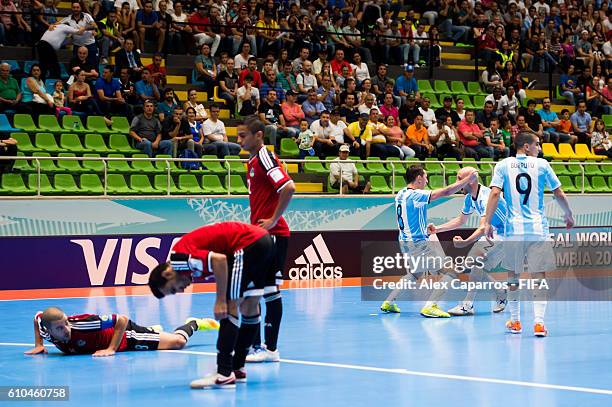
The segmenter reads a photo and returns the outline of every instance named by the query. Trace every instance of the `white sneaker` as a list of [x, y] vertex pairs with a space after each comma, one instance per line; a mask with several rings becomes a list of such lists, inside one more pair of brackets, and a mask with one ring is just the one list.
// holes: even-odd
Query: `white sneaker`
[[474, 309], [473, 305], [470, 306], [466, 304], [462, 303], [461, 303], [452, 308], [453, 309], [448, 310], [448, 313], [453, 316], [469, 316], [474, 315]]
[[246, 362], [251, 363], [259, 363], [276, 362], [280, 362], [280, 355], [278, 349], [275, 351], [270, 351], [263, 347], [255, 349], [253, 353], [249, 354], [246, 358]]
[[228, 377], [224, 376], [218, 373], [213, 373], [209, 374], [203, 378], [195, 380], [190, 383], [190, 387], [193, 389], [234, 389], [236, 386], [236, 378], [233, 372]]
[[505, 310], [507, 303], [507, 291], [504, 290], [503, 293], [498, 293], [497, 296], [496, 300], [495, 305], [492, 311], [494, 313], [499, 313]]

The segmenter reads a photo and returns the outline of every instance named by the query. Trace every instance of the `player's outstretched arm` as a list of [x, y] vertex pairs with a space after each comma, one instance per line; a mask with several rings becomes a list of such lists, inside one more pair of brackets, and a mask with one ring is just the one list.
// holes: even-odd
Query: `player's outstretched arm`
[[228, 270], [227, 259], [224, 254], [212, 253], [211, 256], [212, 270], [214, 274], [216, 283], [216, 299], [214, 307], [214, 313], [215, 319], [220, 320], [225, 319], [228, 315], [228, 305], [226, 300], [228, 277]]
[[269, 230], [274, 227], [280, 218], [283, 214], [290, 202], [295, 191], [295, 185], [293, 181], [289, 181], [281, 190], [279, 193], [279, 198], [277, 206], [272, 217], [268, 219], [258, 219], [257, 225], [267, 230]]
[[96, 357], [100, 357], [113, 356], [119, 348], [121, 343], [129, 321], [128, 317], [124, 315], [118, 314], [116, 317], [116, 321], [114, 327], [114, 331], [109, 345], [107, 349], [98, 350], [91, 356]]
[[34, 348], [31, 349], [23, 353], [26, 355], [44, 354], [48, 352], [47, 351], [44, 345], [43, 340], [43, 339], [40, 334], [38, 323], [38, 322], [35, 317], [34, 320], [34, 328], [35, 344]]
[[456, 248], [463, 248], [468, 246], [474, 243], [480, 239], [485, 233], [485, 218], [481, 217], [480, 225], [468, 238], [464, 239], [460, 236], [454, 236], [453, 243]]
[[496, 210], [497, 210], [499, 199], [502, 190], [498, 187], [492, 186], [488, 201], [486, 207], [486, 212], [484, 218], [484, 232], [488, 238], [493, 238], [493, 229], [491, 225], [491, 221]]
[[555, 198], [557, 202], [561, 208], [564, 212], [564, 220], [568, 229], [574, 226], [574, 222], [573, 215], [566, 196], [564, 192], [561, 188], [556, 188], [553, 192]]
[[462, 213], [455, 218], [441, 225], [437, 226], [430, 224], [428, 226], [428, 233], [433, 234], [440, 233], [456, 229], [464, 225], [468, 221], [469, 216]]
[[432, 201], [440, 198], [449, 196], [457, 192], [462, 189], [465, 185], [478, 179], [478, 174], [475, 169], [474, 172], [469, 176], [457, 181], [454, 183], [443, 188], [437, 189], [433, 191], [430, 196], [430, 201]]

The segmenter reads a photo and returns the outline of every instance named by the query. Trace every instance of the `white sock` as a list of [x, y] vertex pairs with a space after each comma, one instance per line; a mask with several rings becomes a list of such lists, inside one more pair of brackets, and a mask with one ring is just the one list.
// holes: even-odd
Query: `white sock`
[[544, 319], [547, 303], [547, 301], [535, 301], [533, 302], [534, 312], [534, 323], [538, 323], [542, 324], [544, 323]]
[[518, 296], [519, 294], [518, 290], [513, 290], [515, 291], [510, 291], [508, 294], [508, 306], [510, 313], [512, 322], [513, 321], [520, 321], [520, 304], [518, 300]]

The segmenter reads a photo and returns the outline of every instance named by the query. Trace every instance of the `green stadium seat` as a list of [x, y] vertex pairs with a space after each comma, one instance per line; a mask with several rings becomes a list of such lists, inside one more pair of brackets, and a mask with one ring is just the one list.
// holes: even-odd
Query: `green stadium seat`
[[[311, 173], [323, 175], [325, 174], [329, 174], [329, 170], [324, 167], [321, 162], [310, 162], [313, 160], [319, 160], [319, 158], [315, 156], [316, 157], [305, 157], [306, 162], [303, 164], [303, 168], [305, 173]], [[359, 167], [358, 170], [359, 172]]]
[[77, 185], [73, 177], [73, 175], [65, 173], [60, 173], [54, 175], [54, 181], [55, 193], [62, 195], [79, 195], [81, 192], [80, 188]]
[[469, 93], [465, 87], [464, 83], [460, 81], [451, 81], [451, 86], [450, 88], [453, 95], [464, 95]]
[[428, 177], [429, 182], [429, 186], [433, 191], [433, 189], [437, 189], [445, 187], [446, 184], [443, 176], [441, 175], [433, 175]]
[[434, 89], [435, 93], [440, 94], [452, 94], [451, 90], [448, 86], [447, 82], [443, 80], [435, 80], [434, 83]]
[[471, 95], [486, 95], [486, 94], [482, 89], [480, 83], [471, 81], [467, 83], [467, 93]]
[[296, 158], [299, 156], [299, 149], [297, 143], [293, 139], [289, 138], [282, 138], [280, 145], [280, 152], [281, 156], [285, 157]]
[[490, 186], [491, 177], [489, 176], [483, 176], [481, 178], [484, 186]]
[[[109, 172], [118, 173], [129, 173], [134, 171], [126, 160], [113, 160], [111, 161], [107, 161], [108, 169]], [[109, 154], [107, 158], [126, 158], [121, 154]]]
[[[57, 159], [57, 165], [60, 169], [60, 171], [64, 171], [70, 173], [77, 173], [86, 172], [87, 170], [82, 167], [80, 161], [76, 160], [65, 160]], [[77, 156], [72, 153], [59, 153], [58, 158], [64, 157], [65, 158], [73, 158]]]
[[121, 174], [107, 174], [107, 193], [111, 195], [131, 195], [137, 193], [137, 191], [132, 190], [127, 184], [123, 175]]
[[438, 100], [437, 96], [435, 94], [431, 93], [432, 94], [429, 93], [425, 94], [421, 94], [422, 98], [428, 98], [430, 101], [430, 106], [432, 109], [436, 109], [442, 106], [442, 105]]
[[48, 152], [52, 153], [56, 153], [62, 151], [62, 150], [58, 145], [56, 140], [53, 134], [49, 133], [36, 133], [35, 138], [35, 145], [39, 150]]
[[453, 158], [444, 158], [443, 162], [444, 161], [450, 163], [444, 163], [443, 165], [445, 173], [448, 176], [456, 176], [458, 172], [461, 168], [461, 165], [458, 163], [452, 163], [448, 161], [457, 161]]
[[580, 189], [576, 188], [572, 179], [570, 176], [558, 176], [560, 183], [561, 181], [562, 188], [565, 192], [572, 193], [580, 192]]
[[[244, 162], [239, 162], [236, 161], [232, 162], [224, 162], [226, 170], [229, 166], [230, 172], [230, 174], [234, 174], [241, 175], [246, 174], [247, 171]], [[240, 156], [229, 155], [224, 157], [227, 159], [240, 159]], [[284, 140], [286, 139], [281, 139]]]
[[109, 148], [108, 148], [101, 134], [85, 134], [84, 145], [87, 150], [90, 151], [101, 154], [107, 154], [112, 153], [115, 151]]
[[380, 158], [376, 157], [368, 157], [367, 159], [368, 163], [366, 163], [366, 166], [372, 175], [387, 175], [389, 174], [389, 170], [384, 166], [384, 163], [370, 162], [371, 161], [375, 161], [379, 160], [380, 162]]
[[393, 173], [393, 171], [396, 175], [398, 174], [403, 176], [405, 174], [406, 170], [404, 163], [397, 157], [389, 157], [385, 160], [387, 161], [386, 167], [389, 173]]
[[486, 96], [482, 95], [474, 95], [473, 98], [473, 107], [478, 110], [482, 110], [484, 108], [485, 100]]
[[168, 174], [159, 174], [154, 176], [154, 188], [160, 191], [166, 195], [168, 192], [168, 184], [169, 182], [170, 194], [180, 194], [181, 192], [174, 182], [173, 178], [166, 175]]
[[200, 195], [205, 193], [194, 174], [179, 174], [178, 185], [180, 190], [182, 194], [189, 195]]
[[604, 175], [608, 176], [612, 176], [612, 161], [604, 161], [600, 167], [601, 170]]
[[133, 154], [131, 158], [144, 158], [148, 161], [130, 161], [134, 173], [135, 172], [151, 174], [154, 173], [165, 172], [165, 170], [155, 167], [149, 157], [145, 154]]
[[104, 188], [102, 182], [97, 174], [82, 174], [80, 177], [80, 185], [82, 193], [88, 195], [100, 195], [104, 194]]
[[88, 131], [99, 133], [106, 134], [112, 133], [113, 131], [107, 127], [104, 117], [100, 116], [88, 116], [86, 122]]
[[333, 188], [332, 183], [331, 185], [330, 179], [331, 178], [327, 177], [327, 190], [325, 190], [329, 193], [339, 194], [339, 189], [335, 188]]
[[433, 89], [429, 80], [418, 79], [420, 80], [417, 80], [418, 89], [421, 94], [425, 93], [429, 93], [434, 94], [435, 92], [434, 87]]
[[[81, 164], [86, 172], [103, 172], [104, 170], [104, 162], [101, 160], [84, 160]], [[88, 153], [89, 154], [84, 154], [83, 157], [96, 158], [101, 158], [100, 154]]]
[[[587, 176], [581, 177], [583, 176], [576, 176], [575, 179], [575, 183], [576, 187], [579, 191], [580, 192], [589, 193], [593, 193], [594, 192]], [[583, 181], [584, 183], [584, 189], [583, 186]]]
[[60, 139], [60, 146], [62, 150], [71, 152], [72, 153], [80, 154], [82, 153], [89, 152], [92, 150], [89, 150], [83, 146], [81, 140], [78, 135], [74, 134], [61, 134]]
[[14, 138], [18, 144], [18, 150], [25, 153], [32, 153], [41, 150], [33, 145], [28, 133], [22, 132], [14, 132], [10, 133], [10, 137]]
[[391, 190], [388, 185], [386, 181], [384, 176], [380, 175], [372, 175], [370, 178], [371, 189], [370, 192], [374, 194], [390, 194]]
[[606, 114], [602, 115], [602, 120], [603, 120], [606, 127], [608, 130], [611, 126], [612, 128], [612, 115], [604, 115]]
[[[13, 168], [15, 170], [24, 173], [32, 172], [34, 171], [34, 167], [32, 166], [31, 161], [23, 159], [16, 159]], [[17, 152], [17, 156], [24, 157], [25, 157], [24, 153], [20, 152]]]
[[[157, 173], [162, 172], [167, 173], [167, 167], [166, 169], [167, 164], [170, 168], [172, 172], [173, 170], [174, 172], [175, 166], [174, 162], [170, 161], [154, 161], [153, 164], [155, 168]], [[173, 158], [169, 155], [161, 154], [157, 154], [155, 158]]]
[[556, 162], [552, 162], [554, 163], [551, 163], [551, 167], [557, 176], [566, 175], [571, 175], [571, 173], [568, 169], [565, 164]]
[[130, 130], [130, 125], [127, 119], [127, 118], [119, 116], [115, 116], [113, 117], [112, 118], [112, 123], [111, 128], [113, 133], [129, 134]]
[[88, 131], [83, 125], [81, 120], [79, 116], [75, 115], [65, 115], [62, 119], [62, 123], [63, 131], [67, 131], [75, 133], [85, 133]]
[[590, 164], [592, 165], [586, 164], [582, 167], [584, 167], [584, 171], [587, 176], [603, 175], [598, 165]]
[[603, 176], [595, 176], [591, 178], [591, 180], [592, 192], [601, 193], [607, 193], [611, 190], [607, 184]]
[[[47, 175], [45, 174], [40, 174], [40, 195], [51, 195], [55, 193], [55, 191], [51, 184]], [[38, 174], [28, 174], [28, 184], [33, 191], [38, 191]]]
[[456, 99], [459, 99], [460, 98], [464, 100], [464, 109], [473, 110], [475, 109], [475, 107], [472, 102], [472, 96], [465, 94], [463, 94], [456, 97]]
[[2, 176], [0, 194], [5, 195], [32, 195], [36, 193], [36, 190], [32, 188], [25, 184], [21, 175], [16, 173], [3, 173]]
[[210, 159], [216, 161], [211, 161], [203, 162], [204, 169], [202, 171], [206, 173], [212, 173], [218, 175], [222, 175], [227, 174], [227, 171], [221, 164], [218, 157], [214, 155], [203, 155], [201, 159]]
[[142, 174], [132, 174], [130, 177], [130, 188], [135, 191], [139, 194], [148, 195], [158, 195], [162, 193], [160, 190], [153, 188], [149, 179], [148, 175]]
[[573, 176], [581, 175], [582, 173], [582, 168], [580, 164], [575, 163], [575, 161], [571, 161], [566, 167], [569, 174], [567, 175], [575, 175]]
[[495, 164], [494, 160], [491, 158], [482, 158], [478, 166], [480, 175], [491, 175], [493, 171]]
[[25, 132], [34, 133], [41, 130], [36, 126], [30, 114], [15, 114], [13, 118], [14, 127], [20, 129]]
[[394, 187], [394, 191], [397, 192], [407, 186], [406, 181], [404, 176], [400, 174], [396, 174], [395, 177], [389, 177], [389, 185], [393, 190], [393, 185]]
[[[60, 170], [59, 168], [53, 160], [38, 160], [39, 165], [42, 172], [59, 172]], [[36, 153], [36, 157], [40, 157], [43, 158], [47, 157], [51, 157], [51, 154], [44, 152], [39, 152], [41, 153]], [[35, 172], [37, 168], [37, 162], [35, 159], [32, 163]]]
[[322, 164], [326, 170], [329, 170], [330, 168], [331, 163], [338, 157], [334, 156], [327, 156], [329, 157], [325, 157], [325, 162], [323, 163]]
[[230, 194], [248, 194], [248, 190], [244, 182], [243, 178], [239, 175], [230, 175], [228, 178], [226, 175], [226, 187], [230, 192]]
[[212, 175], [206, 174], [202, 176], [202, 188], [204, 189], [204, 193], [209, 194], [227, 194], [227, 191], [225, 187], [223, 187], [219, 178], [217, 175]]
[[427, 171], [428, 175], [441, 175], [443, 171], [442, 170], [442, 165], [436, 162], [430, 162], [433, 161], [438, 161], [438, 159], [436, 158], [427, 158], [425, 161], [424, 165], [424, 169]]
[[44, 131], [58, 134], [64, 131], [59, 124], [55, 115], [39, 115], [39, 128]]
[[128, 140], [128, 136], [121, 134], [111, 134], [109, 138], [109, 147], [114, 151], [127, 154], [134, 153], [139, 153], [140, 150], [133, 148], [130, 144]]

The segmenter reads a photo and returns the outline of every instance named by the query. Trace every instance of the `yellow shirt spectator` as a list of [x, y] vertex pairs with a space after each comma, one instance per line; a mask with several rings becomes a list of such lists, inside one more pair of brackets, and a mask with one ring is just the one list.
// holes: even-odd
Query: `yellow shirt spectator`
[[363, 128], [360, 127], [359, 121], [351, 123], [347, 128], [347, 132], [348, 131], [350, 135], [356, 139], [360, 138], [362, 146], [367, 142], [372, 141], [372, 135], [371, 126], [367, 125]]

